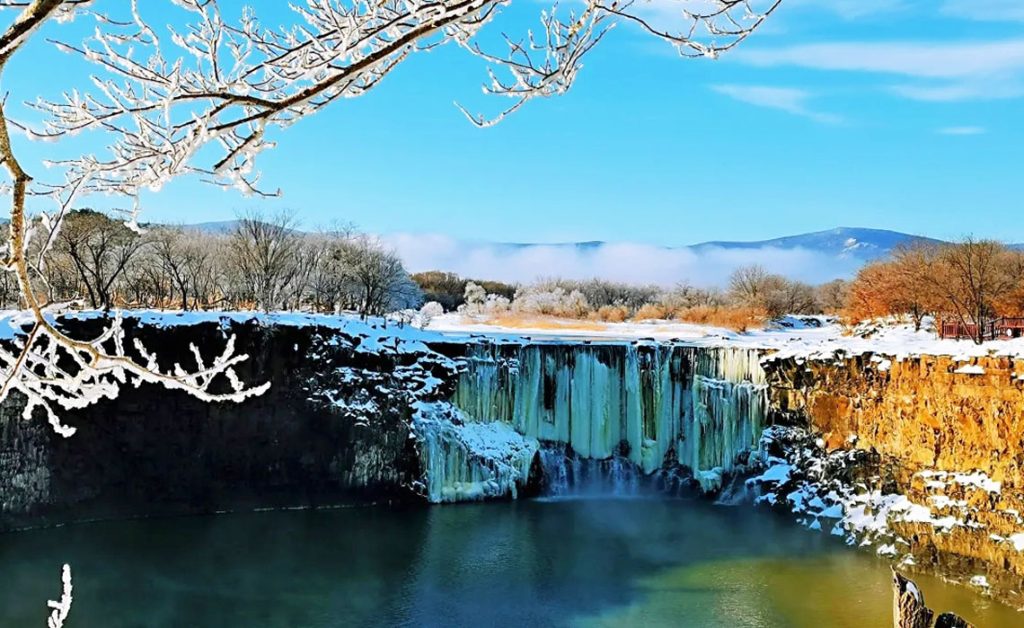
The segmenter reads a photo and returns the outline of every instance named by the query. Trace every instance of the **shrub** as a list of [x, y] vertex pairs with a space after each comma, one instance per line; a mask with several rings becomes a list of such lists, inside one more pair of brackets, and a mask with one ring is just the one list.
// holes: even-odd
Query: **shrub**
[[670, 313], [663, 305], [653, 304], [646, 304], [639, 308], [634, 316], [634, 320], [642, 321], [645, 320], [664, 320], [669, 318]]
[[630, 317], [630, 312], [628, 308], [622, 305], [605, 305], [600, 307], [592, 314], [592, 319], [605, 322], [618, 323], [626, 321]]
[[675, 319], [684, 322], [722, 327], [740, 332], [744, 332], [753, 328], [761, 327], [768, 318], [766, 312], [762, 309], [743, 306], [733, 307], [705, 306], [697, 306], [676, 312]]
[[418, 323], [421, 328], [427, 327], [433, 319], [444, 314], [444, 309], [442, 305], [434, 300], [423, 305], [419, 312], [418, 319]]
[[572, 318], [586, 318], [591, 310], [590, 306], [582, 292], [575, 290], [568, 292], [560, 286], [549, 288], [543, 285], [522, 287], [517, 291], [512, 306], [513, 311], [526, 314], [557, 316]]

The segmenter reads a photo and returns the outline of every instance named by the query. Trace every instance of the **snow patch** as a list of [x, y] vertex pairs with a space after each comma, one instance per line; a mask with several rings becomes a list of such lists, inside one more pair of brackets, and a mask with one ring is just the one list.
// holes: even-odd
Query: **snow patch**
[[977, 365], [967, 365], [954, 370], [954, 374], [975, 375], [984, 375], [986, 371], [985, 371], [984, 367]]

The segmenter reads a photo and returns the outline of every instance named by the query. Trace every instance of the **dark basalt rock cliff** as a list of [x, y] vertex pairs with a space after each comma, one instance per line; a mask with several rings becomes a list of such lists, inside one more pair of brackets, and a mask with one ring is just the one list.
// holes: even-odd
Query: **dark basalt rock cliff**
[[[325, 327], [263, 326], [256, 321], [212, 323], [167, 328], [141, 327], [129, 319], [124, 323], [129, 338], [138, 337], [167, 364], [191, 364], [190, 342], [211, 355], [222, 351], [227, 334], [234, 334], [239, 352], [251, 356], [235, 370], [245, 383], [271, 382], [269, 392], [241, 403], [205, 403], [186, 394], [151, 385], [125, 386], [117, 400], [106, 400], [80, 411], [62, 411], [61, 420], [79, 429], [71, 439], [61, 438], [40, 415], [27, 422], [20, 416], [24, 401], [15, 395], [0, 406], [0, 530], [85, 519], [168, 514], [203, 513], [259, 507], [303, 507], [418, 499], [412, 485], [421, 473], [414, 439], [410, 437], [408, 399], [393, 388], [349, 382], [336, 382], [339, 368], [348, 367], [379, 373], [383, 384], [395, 371], [414, 364], [420, 356], [384, 351], [363, 353], [356, 350], [362, 340]], [[333, 395], [359, 394], [376, 407], [374, 425], [368, 426], [320, 393], [330, 382]], [[99, 321], [69, 323], [85, 336], [98, 329]]]

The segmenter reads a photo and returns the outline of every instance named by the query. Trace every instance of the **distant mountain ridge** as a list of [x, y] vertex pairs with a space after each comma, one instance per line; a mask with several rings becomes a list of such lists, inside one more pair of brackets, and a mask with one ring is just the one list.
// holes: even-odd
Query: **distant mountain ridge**
[[223, 221], [217, 221], [207, 222], [185, 225], [184, 228], [187, 229], [212, 234], [226, 234], [234, 231], [240, 220], [225, 220]]
[[[479, 277], [511, 283], [528, 282], [552, 276], [582, 280], [596, 277], [627, 283], [669, 286], [684, 282], [701, 287], [724, 286], [737, 269], [750, 264], [759, 264], [771, 272], [813, 284], [854, 277], [864, 265], [890, 255], [897, 246], [919, 242], [942, 244], [938, 239], [881, 229], [841, 227], [834, 229], [755, 241], [712, 241], [680, 246], [662, 246], [624, 241], [618, 242], [588, 241], [553, 243], [524, 243], [461, 239], [434, 233], [393, 233], [380, 235], [384, 244], [396, 251], [410, 272], [442, 270], [468, 277]], [[238, 221], [206, 222], [188, 227], [198, 231], [221, 234], [232, 232]]]
[[[770, 248], [784, 250], [801, 249], [846, 258], [869, 261], [885, 257], [898, 246], [917, 242], [943, 244], [942, 240], [888, 230], [865, 228], [840, 227], [835, 229], [755, 241], [711, 241], [675, 247], [662, 247], [669, 250], [689, 249], [699, 253], [713, 249], [736, 250], [746, 250]], [[497, 243], [497, 247], [521, 250], [533, 247], [573, 248], [582, 251], [593, 250], [612, 243], [601, 241], [584, 241], [547, 244], [523, 243]], [[1024, 245], [1010, 245], [1016, 247]]]
[[[691, 250], [699, 253], [715, 249], [736, 251], [762, 249], [793, 250], [799, 249], [843, 259], [866, 262], [886, 257], [898, 246], [916, 243], [944, 244], [946, 241], [929, 237], [882, 229], [851, 227], [839, 227], [834, 229], [754, 241], [709, 241], [688, 245], [659, 247], [668, 250]], [[593, 251], [617, 243], [597, 240], [591, 241], [549, 243], [501, 242], [486, 243], [498, 250], [519, 251], [542, 247], [560, 249], [571, 249], [581, 252]], [[237, 219], [186, 225], [186, 228], [213, 234], [231, 233], [238, 223]], [[1013, 248], [1024, 250], [1024, 243], [1008, 245]]]
[[735, 242], [719, 241], [707, 242], [687, 247], [698, 251], [710, 248], [737, 249], [756, 249], [761, 248], [794, 249], [798, 248], [823, 253], [830, 253], [838, 257], [845, 257], [869, 261], [887, 256], [898, 246], [917, 243], [942, 244], [942, 240], [916, 235], [880, 229], [840, 227], [835, 229], [751, 242]]

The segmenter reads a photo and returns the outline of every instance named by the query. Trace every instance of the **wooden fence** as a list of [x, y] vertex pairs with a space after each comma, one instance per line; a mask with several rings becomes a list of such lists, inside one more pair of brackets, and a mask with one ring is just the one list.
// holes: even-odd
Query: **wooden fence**
[[[1005, 340], [1024, 337], [1024, 317], [1000, 317], [983, 321], [981, 331], [983, 340]], [[963, 323], [959, 321], [948, 319], [939, 319], [937, 327], [940, 338], [963, 339], [975, 339], [978, 334], [978, 326], [974, 323]]]

